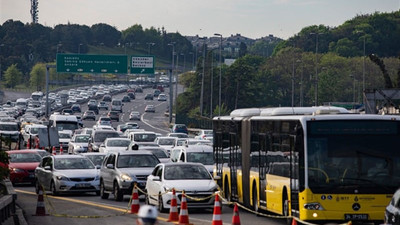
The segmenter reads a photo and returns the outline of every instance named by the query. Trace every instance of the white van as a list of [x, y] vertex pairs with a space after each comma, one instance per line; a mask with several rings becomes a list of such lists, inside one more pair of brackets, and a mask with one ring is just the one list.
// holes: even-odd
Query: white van
[[133, 142], [154, 142], [156, 138], [157, 137], [155, 132], [145, 131], [141, 131], [137, 132], [129, 132], [128, 134], [128, 138]]
[[78, 130], [79, 126], [78, 121], [76, 116], [72, 115], [63, 115], [56, 113], [58, 114], [54, 114], [50, 115], [49, 122], [50, 126], [55, 127], [60, 131], [64, 130], [68, 130], [72, 131], [73, 134], [77, 128]]
[[28, 99], [20, 98], [18, 100], [17, 98], [15, 105], [16, 107], [24, 109], [24, 110], [27, 109], [29, 103]]
[[212, 175], [214, 167], [214, 160], [213, 147], [212, 147], [208, 145], [185, 145], [183, 146], [176, 147], [171, 150], [170, 156], [170, 160], [173, 162], [191, 162], [202, 163]]
[[113, 99], [111, 102], [111, 111], [120, 111], [122, 114], [122, 107], [123, 105], [122, 100], [118, 99]]

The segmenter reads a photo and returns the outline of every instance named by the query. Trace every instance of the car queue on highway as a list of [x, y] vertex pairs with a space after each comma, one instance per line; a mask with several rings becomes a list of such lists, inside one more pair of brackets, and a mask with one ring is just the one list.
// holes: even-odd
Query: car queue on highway
[[[1, 113], [8, 116], [1, 116], [1, 123], [12, 121], [16, 125], [14, 130], [17, 135], [11, 135], [14, 144], [9, 145], [8, 149], [30, 149], [9, 151], [10, 155], [15, 151], [21, 153], [17, 164], [10, 163], [11, 174], [10, 178], [13, 184], [28, 183], [34, 185], [37, 194], [42, 189], [53, 195], [91, 192], [103, 199], [108, 199], [110, 195], [115, 201], [122, 201], [125, 195], [130, 195], [135, 184], [145, 194], [149, 189], [154, 196], [164, 192], [168, 193], [163, 197], [154, 199], [151, 195], [143, 195], [147, 203], [157, 205], [162, 213], [170, 207], [170, 198], [173, 189], [186, 191], [200, 197], [209, 196], [219, 189], [212, 175], [212, 171], [203, 164], [212, 165], [213, 160], [212, 151], [199, 150], [197, 155], [202, 157], [190, 157], [171, 160], [171, 154], [175, 148], [180, 152], [196, 148], [201, 145], [212, 149], [212, 140], [207, 140], [201, 136], [189, 138], [186, 126], [182, 124], [176, 126], [171, 129], [164, 124], [164, 128], [155, 128], [143, 125], [143, 115], [149, 112], [156, 112], [161, 104], [166, 105], [166, 94], [157, 89], [148, 88], [151, 94], [158, 97], [152, 100], [146, 99], [145, 109], [126, 110], [128, 104], [135, 104], [135, 99], [144, 99], [146, 93], [136, 93], [135, 88], [146, 89], [146, 87], [123, 85], [101, 86], [85, 87], [48, 94], [52, 112], [49, 121], [44, 119], [46, 97], [41, 93], [35, 93], [36, 99], [26, 99], [26, 104], [21, 107], [12, 102], [7, 102], [3, 107]], [[53, 126], [57, 129], [57, 146], [43, 145], [39, 139], [39, 133], [50, 133], [48, 128]], [[214, 199], [210, 197], [206, 203], [188, 202], [188, 208], [214, 208]], [[156, 143], [164, 138], [169, 138], [171, 143], [167, 146]], [[40, 102], [36, 110], [32, 110], [34, 100]], [[168, 137], [181, 132], [184, 137]], [[191, 185], [202, 181], [206, 186]], [[163, 107], [161, 116], [168, 107]], [[161, 172], [165, 167], [165, 173]], [[179, 126], [180, 130], [174, 129]], [[39, 152], [45, 153], [40, 156]]]

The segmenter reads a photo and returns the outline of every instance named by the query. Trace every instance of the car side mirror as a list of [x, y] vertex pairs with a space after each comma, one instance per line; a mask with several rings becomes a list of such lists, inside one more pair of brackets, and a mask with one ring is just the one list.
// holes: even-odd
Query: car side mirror
[[159, 176], [155, 176], [151, 179], [154, 181], [161, 181], [160, 177]]
[[114, 165], [112, 164], [108, 164], [105, 166], [109, 169], [114, 169]]
[[47, 170], [51, 170], [51, 166], [45, 166], [44, 169]]

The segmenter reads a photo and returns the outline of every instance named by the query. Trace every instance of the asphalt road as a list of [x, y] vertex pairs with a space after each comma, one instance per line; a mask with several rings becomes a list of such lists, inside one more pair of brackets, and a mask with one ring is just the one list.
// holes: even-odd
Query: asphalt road
[[[102, 199], [98, 196], [92, 193], [76, 195], [63, 195], [59, 196], [45, 195], [46, 212], [50, 216], [35, 216], [38, 196], [34, 193], [34, 187], [30, 186], [17, 186], [15, 188], [18, 195], [17, 204], [24, 209], [26, 218], [29, 225], [68, 225], [73, 224], [92, 225], [103, 224], [122, 225], [135, 224], [136, 215], [130, 214], [130, 208], [129, 206], [130, 196], [124, 196], [123, 202], [117, 202], [112, 199], [111, 195], [109, 199]], [[153, 92], [153, 89], [144, 89], [144, 93], [136, 93], [136, 99], [124, 104], [123, 111], [119, 122], [113, 122], [113, 128], [120, 124], [129, 121], [129, 113], [132, 111], [139, 111], [142, 115], [141, 121], [135, 121], [144, 129], [160, 133], [164, 135], [169, 133], [169, 129], [168, 118], [164, 114], [167, 108], [168, 102], [160, 102], [156, 100], [150, 101], [145, 101], [144, 97], [146, 93]], [[285, 220], [273, 219], [258, 216], [240, 209], [240, 214], [241, 224], [247, 224], [252, 225], [263, 224], [280, 225], [285, 224]], [[206, 210], [189, 210], [189, 221], [193, 224], [211, 224], [213, 213], [211, 209]], [[230, 224], [232, 220], [233, 208], [223, 204], [221, 216], [224, 224]], [[159, 224], [171, 224], [167, 222], [169, 213], [159, 213]], [[156, 106], [156, 113], [145, 113], [144, 109], [147, 104], [152, 104]], [[96, 121], [84, 121], [84, 127], [90, 127], [94, 125]], [[87, 109], [87, 104], [82, 104], [82, 113]], [[107, 111], [102, 110], [97, 117], [101, 115], [106, 115]], [[142, 198], [139, 204], [145, 204]], [[122, 97], [125, 93], [115, 96]], [[168, 96], [168, 89], [166, 93]]]

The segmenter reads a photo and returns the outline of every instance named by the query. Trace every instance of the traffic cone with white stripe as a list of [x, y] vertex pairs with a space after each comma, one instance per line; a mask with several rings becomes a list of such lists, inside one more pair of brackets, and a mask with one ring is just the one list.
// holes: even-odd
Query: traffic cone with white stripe
[[234, 211], [232, 219], [232, 225], [239, 225], [241, 224], [240, 220], [238, 207], [236, 203], [235, 203], [234, 207]]
[[60, 147], [60, 155], [63, 155], [63, 148], [61, 144]]
[[56, 155], [56, 150], [55, 146], [53, 146], [52, 151], [52, 155]]
[[36, 214], [33, 216], [46, 216], [45, 207], [43, 196], [43, 191], [41, 186], [39, 189], [38, 199], [37, 203]]
[[133, 190], [132, 196], [131, 211], [130, 213], [133, 214], [137, 214], [139, 210], [140, 206], [139, 202], [138, 191], [135, 183]]
[[[179, 217], [177, 205], [177, 199], [175, 189], [172, 189], [172, 195], [170, 211], [168, 222], [172, 222], [179, 221]], [[163, 203], [158, 203], [161, 204]]]
[[179, 224], [185, 225], [190, 224], [189, 221], [188, 211], [187, 206], [187, 202], [185, 194], [185, 192], [182, 192], [181, 201], [181, 205], [179, 219]]
[[297, 220], [293, 217], [291, 225], [297, 225]]
[[221, 216], [221, 204], [219, 200], [219, 196], [217, 193], [215, 196], [214, 208], [213, 215], [212, 225], [221, 225], [223, 224]]

